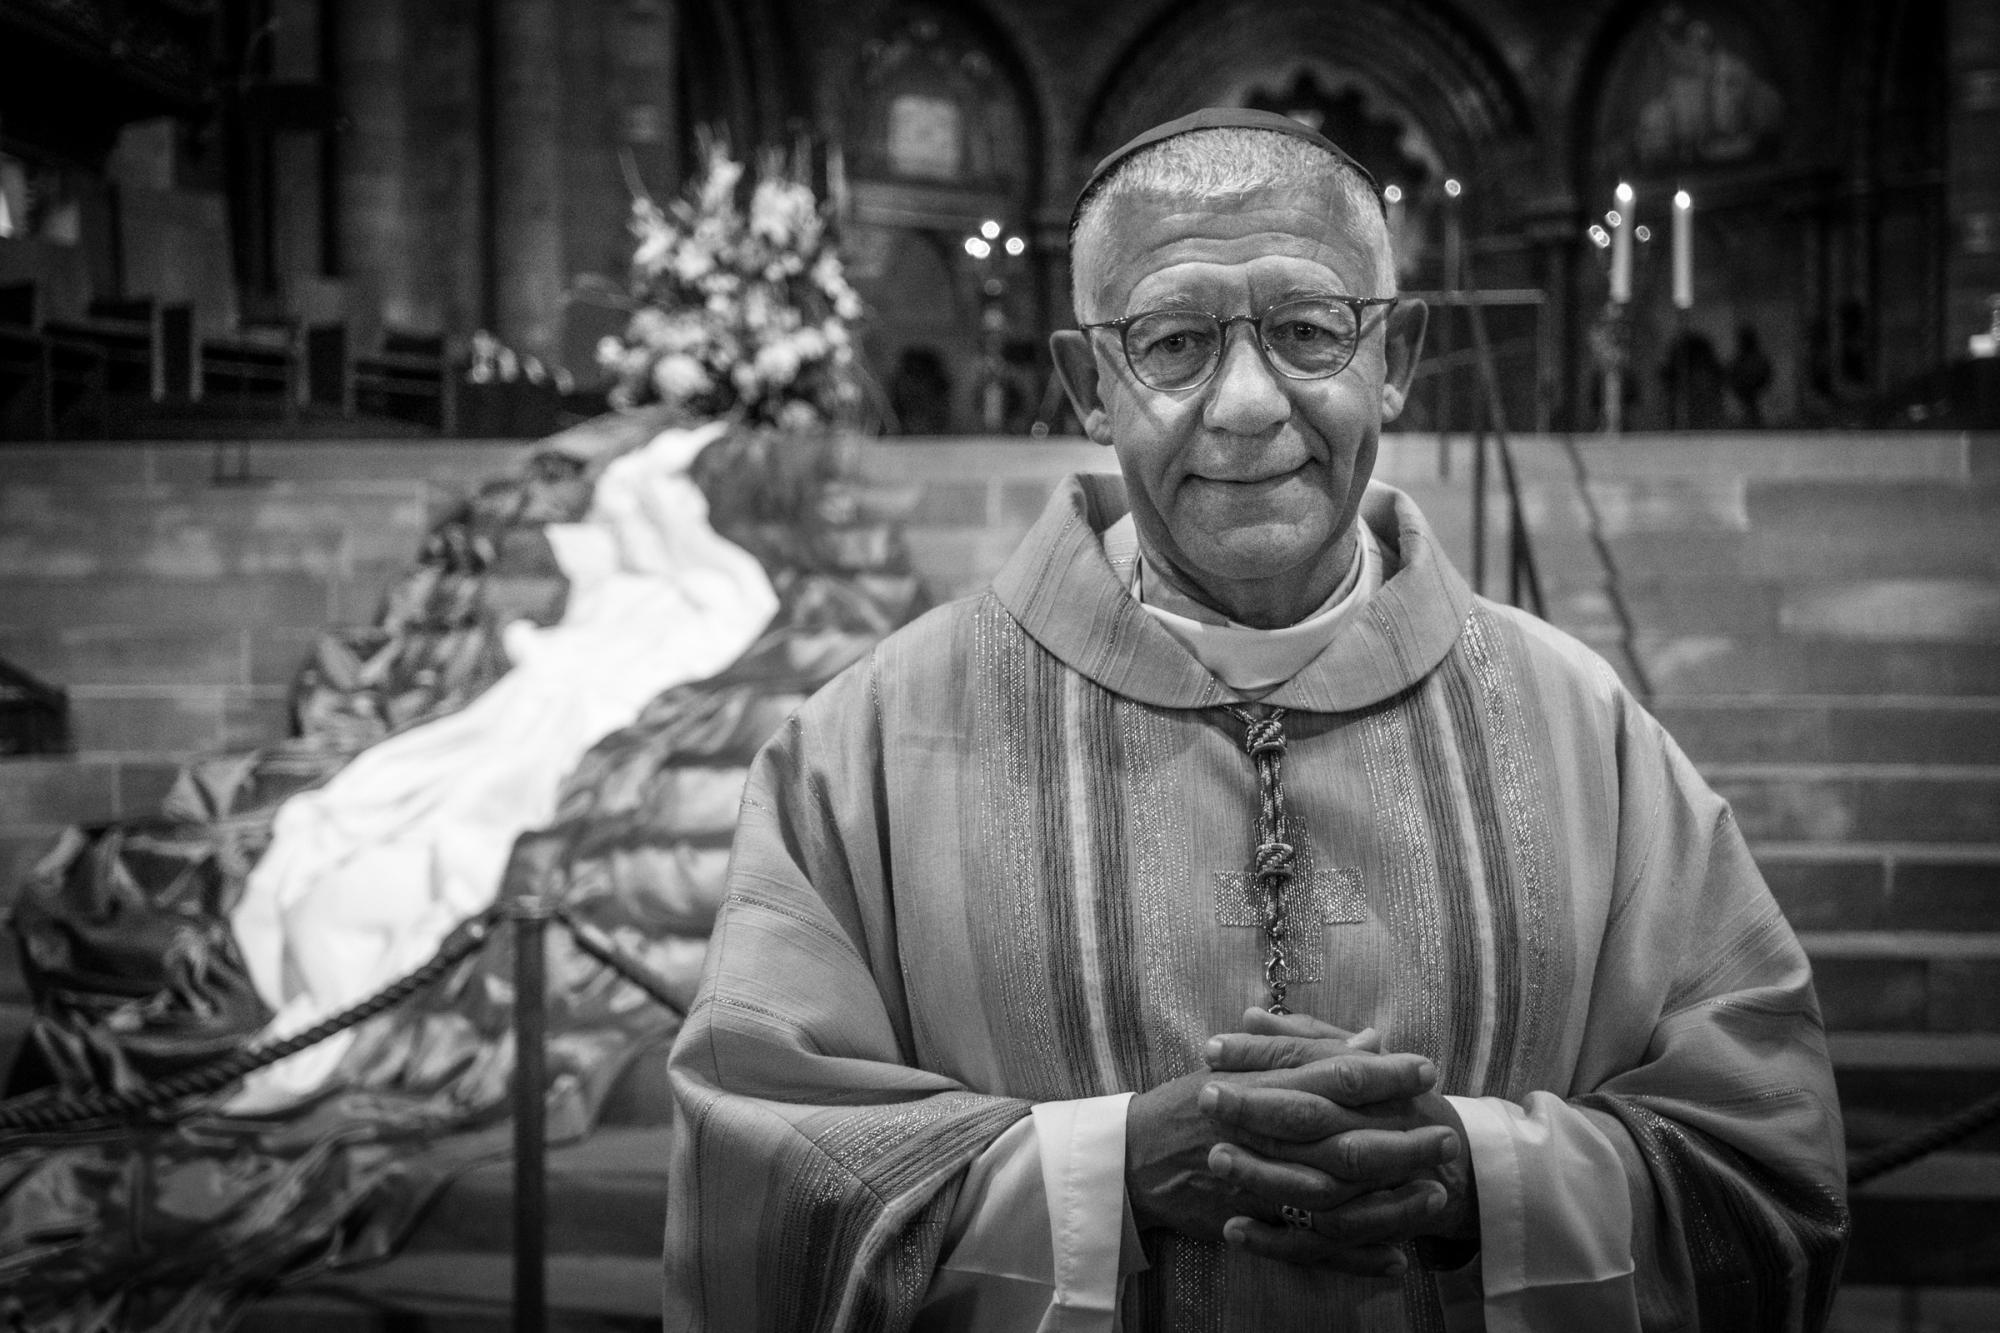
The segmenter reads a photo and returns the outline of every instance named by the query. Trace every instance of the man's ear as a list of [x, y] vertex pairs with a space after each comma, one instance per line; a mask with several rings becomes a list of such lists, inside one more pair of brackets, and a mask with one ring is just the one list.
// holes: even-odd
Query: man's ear
[[1111, 445], [1108, 416], [1099, 394], [1097, 364], [1088, 334], [1076, 329], [1060, 329], [1050, 335], [1050, 345], [1055, 367], [1070, 401], [1089, 438], [1102, 445]]
[[1420, 299], [1411, 298], [1400, 302], [1391, 310], [1385, 332], [1386, 375], [1381, 386], [1383, 423], [1395, 420], [1406, 406], [1409, 390], [1420, 356], [1428, 319], [1428, 306]]

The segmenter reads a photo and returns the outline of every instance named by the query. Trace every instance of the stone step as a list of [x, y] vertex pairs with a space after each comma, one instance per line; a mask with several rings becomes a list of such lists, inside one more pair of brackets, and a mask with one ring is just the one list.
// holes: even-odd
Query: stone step
[[1592, 480], [1739, 477], [1766, 480], [1916, 480], [1962, 482], [1989, 475], [1996, 447], [1989, 438], [1957, 432], [1701, 432], [1572, 437], [1571, 442]]
[[2000, 931], [2000, 844], [1832, 843], [1760, 843], [1751, 848], [1764, 876], [1794, 929], [1826, 931]]
[[162, 580], [206, 579], [296, 573], [325, 578], [388, 559], [409, 559], [436, 517], [466, 491], [422, 480], [360, 480], [228, 487], [66, 488], [0, 483], [0, 577], [65, 579], [142, 576]]
[[1919, 843], [1986, 842], [2000, 826], [2000, 765], [1789, 763], [1709, 763], [1701, 771], [1713, 789], [1731, 803], [1738, 824], [1749, 841], [1898, 841]]
[[1844, 1281], [1836, 1293], [1825, 1333], [1991, 1333], [2000, 1327], [2000, 1286], [1929, 1287], [1893, 1284], [1897, 1275], [1889, 1273], [1881, 1285]]
[[0, 657], [47, 681], [58, 682], [71, 693], [105, 687], [204, 685], [212, 687], [288, 686], [322, 632], [319, 626], [130, 624], [98, 625], [72, 623], [28, 629], [0, 629]]
[[2000, 1284], [2000, 1152], [1940, 1152], [1873, 1181], [1852, 1193], [1853, 1231], [1843, 1281], [1861, 1285], [1992, 1287]]
[[1952, 765], [2000, 764], [2000, 697], [1729, 697], [1655, 696], [1649, 708], [1698, 765], [1745, 763], [1943, 764]]
[[1744, 696], [2000, 696], [2000, 653], [1987, 644], [1938, 642], [1878, 642], [1773, 638], [1737, 638], [1724, 635], [1649, 635], [1642, 628], [1635, 645], [1657, 696], [1739, 697]]
[[[1828, 1037], [1850, 1152], [1857, 1155], [1925, 1129], [2000, 1090], [2000, 1033], [1944, 1034], [1921, 1032], [1835, 1032]], [[1953, 1147], [1955, 1151], [2000, 1151], [2000, 1126], [1991, 1127]]]
[[13, 443], [0, 445], [0, 489], [15, 484], [91, 489], [120, 486], [201, 488], [211, 485], [220, 471], [239, 471], [242, 460], [257, 485], [274, 482], [351, 484], [357, 477], [375, 481], [406, 480], [468, 487], [519, 467], [533, 451], [535, 443], [516, 440], [282, 440], [66, 442], [60, 445]]
[[[509, 1333], [515, 1326], [512, 1309], [513, 1275], [511, 1253], [408, 1253], [371, 1268], [319, 1276], [250, 1305], [232, 1327], [239, 1333]], [[656, 1232], [650, 1256], [552, 1254], [544, 1272], [550, 1333], [657, 1333], [661, 1316], [661, 1266]]]
[[1810, 958], [1826, 1027], [1833, 1032], [1915, 1032], [1961, 1034], [2000, 1032], [2000, 932], [1840, 932], [1800, 931], [1800, 941]]

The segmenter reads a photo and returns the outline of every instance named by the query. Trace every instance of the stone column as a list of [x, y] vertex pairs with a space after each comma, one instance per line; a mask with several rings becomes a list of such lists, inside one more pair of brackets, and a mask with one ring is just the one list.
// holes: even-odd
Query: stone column
[[410, 136], [402, 66], [407, 57], [406, 29], [399, 0], [341, 0], [335, 70], [344, 129], [337, 144], [340, 275], [351, 282], [348, 305], [359, 345], [369, 346], [375, 331], [369, 324], [375, 316], [406, 325], [419, 322], [422, 310], [414, 288], [413, 221], [409, 204]]
[[500, 338], [508, 345], [547, 359], [557, 350], [565, 286], [562, 198], [563, 26], [557, 0], [489, 0], [493, 7], [490, 131], [492, 185], [487, 223], [493, 228], [491, 306]]
[[1989, 326], [1988, 298], [2000, 294], [2000, 7], [1987, 0], [1951, 0], [1947, 16], [1951, 106], [1947, 130], [1947, 203], [1951, 243], [1945, 264], [1946, 284], [1944, 353], [1949, 360], [1966, 356], [1968, 338]]

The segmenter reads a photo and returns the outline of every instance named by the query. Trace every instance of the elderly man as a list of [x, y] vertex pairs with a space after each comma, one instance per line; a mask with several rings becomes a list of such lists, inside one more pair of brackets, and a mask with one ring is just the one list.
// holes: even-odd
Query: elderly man
[[1091, 438], [1115, 450], [1124, 480], [1071, 479], [987, 592], [931, 613], [817, 695], [763, 752], [751, 778], [704, 989], [673, 1057], [678, 1116], [667, 1248], [667, 1327], [1049, 1329], [1768, 1329], [1816, 1327], [1825, 1316], [1844, 1240], [1840, 1124], [1808, 967], [1722, 803], [1598, 658], [1547, 625], [1471, 594], [1405, 496], [1368, 482], [1381, 426], [1401, 411], [1427, 319], [1422, 303], [1399, 299], [1374, 182], [1330, 142], [1278, 116], [1211, 110], [1153, 130], [1102, 163], [1078, 203], [1071, 255], [1080, 328], [1055, 335], [1056, 361]]

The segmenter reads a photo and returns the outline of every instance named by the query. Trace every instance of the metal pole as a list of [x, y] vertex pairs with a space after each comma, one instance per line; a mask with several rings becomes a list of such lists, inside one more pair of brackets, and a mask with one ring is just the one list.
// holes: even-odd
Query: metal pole
[[546, 1134], [545, 1130], [546, 1044], [545, 954], [547, 913], [530, 890], [517, 898], [514, 916], [516, 1057], [513, 1093], [515, 1125], [514, 1223], [514, 1328], [517, 1333], [543, 1333], [547, 1324], [545, 1273]]
[[1486, 542], [1487, 430], [1483, 423], [1474, 429], [1471, 437], [1473, 446], [1473, 466], [1471, 530], [1472, 534], [1472, 585], [1475, 592], [1484, 596], [1485, 586]]

